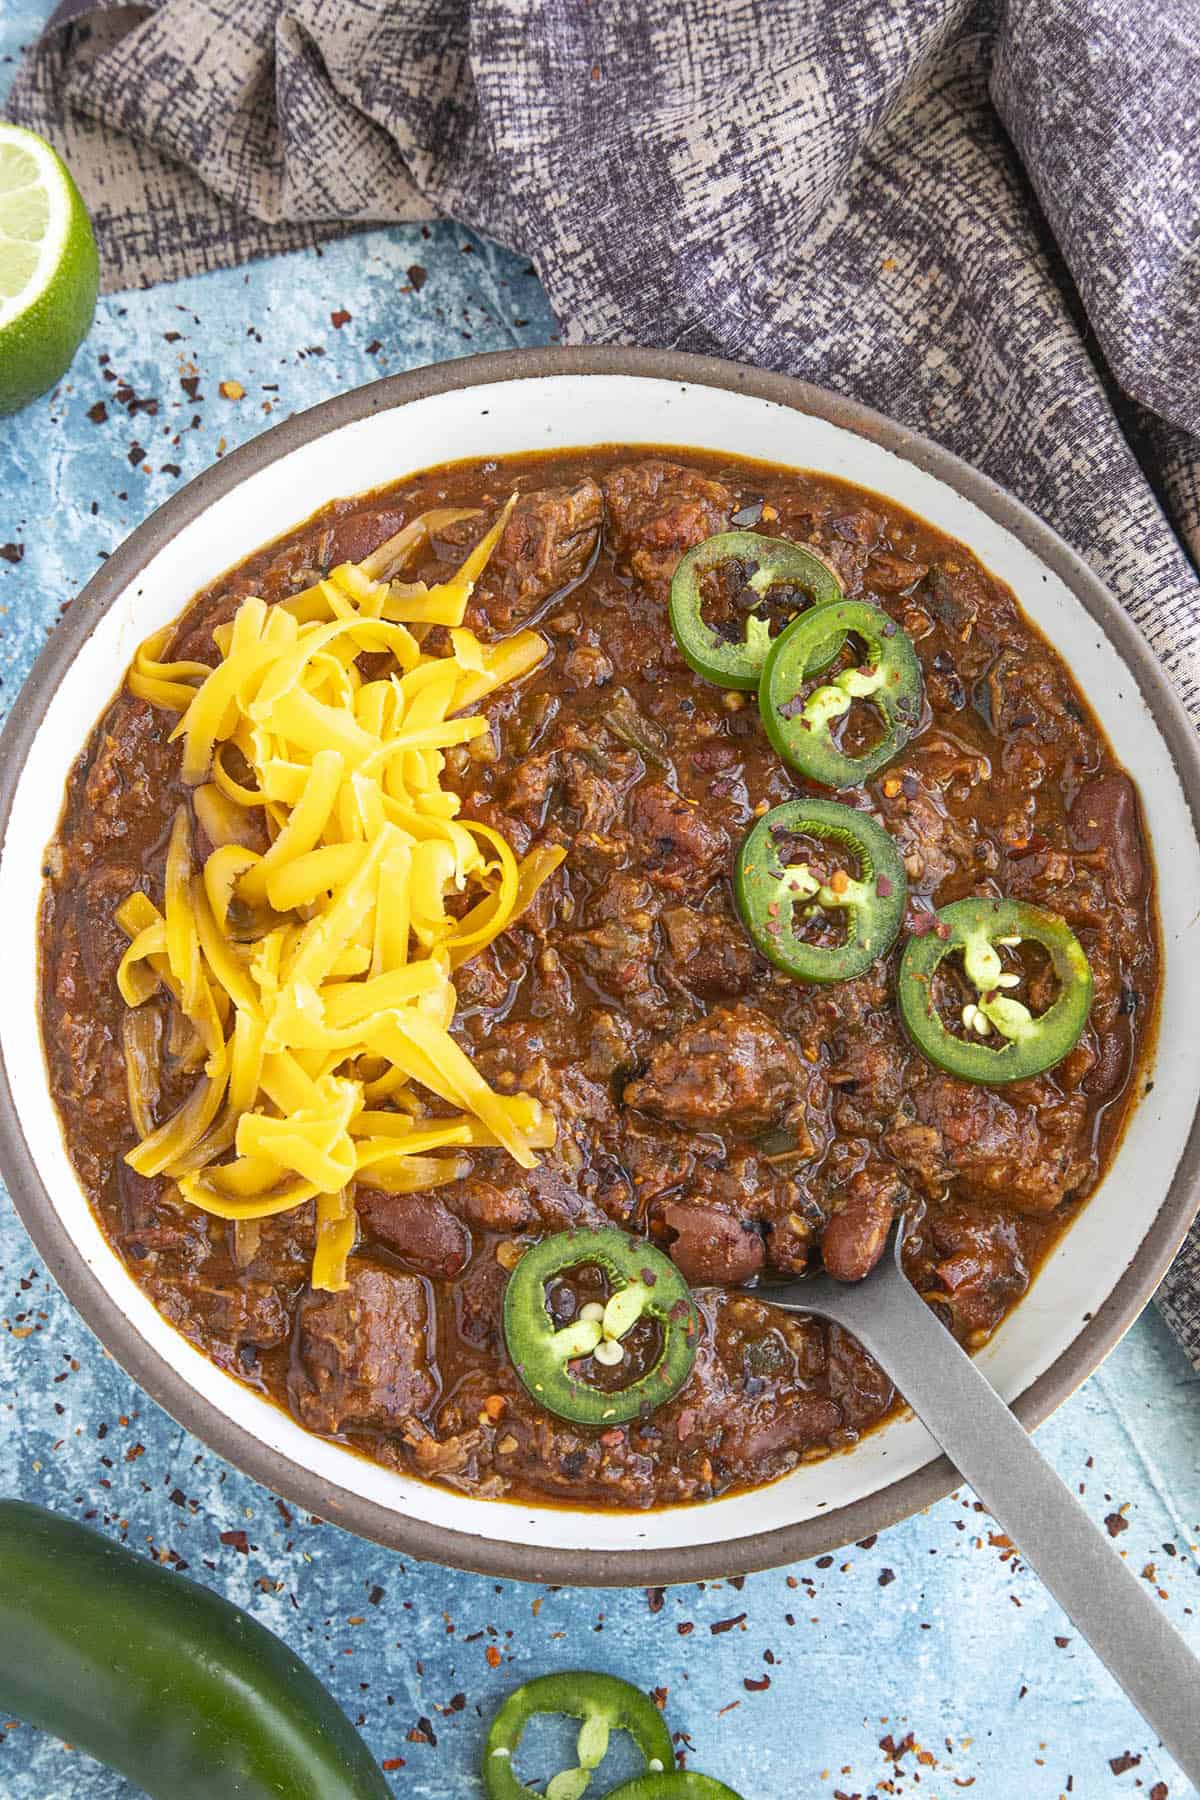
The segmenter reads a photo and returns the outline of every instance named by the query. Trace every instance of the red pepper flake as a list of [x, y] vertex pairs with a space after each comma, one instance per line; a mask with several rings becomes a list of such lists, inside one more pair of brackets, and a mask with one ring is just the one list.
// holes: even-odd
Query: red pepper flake
[[690, 1621], [684, 1621], [678, 1623], [676, 1628], [678, 1633], [681, 1637], [689, 1635], [694, 1631], [694, 1623]]
[[896, 1577], [894, 1571], [890, 1568], [885, 1568], [880, 1571], [878, 1578], [878, 1585], [884, 1587], [895, 1581]]
[[92, 422], [98, 425], [104, 423], [108, 417], [107, 408], [105, 403], [101, 398], [88, 409], [87, 416]]
[[1169, 1791], [1166, 1783], [1161, 1781], [1155, 1783], [1150, 1791], [1149, 1800], [1168, 1800], [1168, 1795]]
[[1071, 1638], [1064, 1636], [1056, 1636], [1054, 1640], [1057, 1647], [1064, 1650], [1071, 1642]]
[[489, 1667], [493, 1669], [497, 1668], [500, 1664], [502, 1660], [502, 1655], [497, 1646], [493, 1644], [489, 1644], [486, 1648], [485, 1653], [485, 1657]]
[[375, 338], [366, 348], [366, 354], [376, 354], [382, 347], [381, 341]]
[[669, 1690], [665, 1685], [651, 1689], [650, 1696], [660, 1712], [664, 1712], [669, 1696]]
[[1129, 1521], [1123, 1514], [1114, 1511], [1105, 1517], [1104, 1523], [1110, 1537], [1115, 1538], [1129, 1528]]
[[657, 1614], [662, 1611], [665, 1601], [665, 1590], [661, 1587], [649, 1587], [645, 1591], [648, 1607], [651, 1614]]
[[756, 1678], [743, 1678], [743, 1685], [746, 1690], [752, 1692], [763, 1692], [771, 1686], [771, 1678], [767, 1675]]
[[746, 1611], [732, 1617], [710, 1623], [710, 1633], [715, 1636], [723, 1634], [743, 1624], [747, 1617]]
[[935, 918], [933, 924], [933, 929], [936, 936], [943, 941], [949, 938], [950, 934], [950, 928], [948, 924], [941, 920]]
[[423, 288], [428, 278], [426, 269], [421, 264], [414, 264], [408, 268], [407, 272], [409, 281], [414, 291], [419, 293]]
[[384, 1759], [381, 1763], [381, 1769], [386, 1772], [392, 1772], [406, 1766], [405, 1762], [405, 1758], [397, 1756]]
[[353, 315], [348, 311], [343, 309], [339, 309], [332, 312], [330, 316], [332, 325], [336, 329], [340, 329], [347, 323], [351, 321]]
[[1127, 1751], [1118, 1756], [1109, 1759], [1111, 1769], [1114, 1775], [1119, 1776], [1140, 1765], [1141, 1756]]
[[249, 1546], [245, 1530], [237, 1529], [220, 1533], [220, 1543], [233, 1548], [241, 1554], [248, 1554]]

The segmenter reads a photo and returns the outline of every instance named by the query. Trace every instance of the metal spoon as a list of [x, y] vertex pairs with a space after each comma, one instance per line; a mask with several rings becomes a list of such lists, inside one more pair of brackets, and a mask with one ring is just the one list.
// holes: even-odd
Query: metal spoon
[[1142, 1582], [1116, 1553], [997, 1392], [907, 1280], [900, 1262], [905, 1223], [896, 1232], [894, 1250], [865, 1281], [843, 1284], [823, 1275], [746, 1291], [787, 1311], [825, 1317], [848, 1330], [893, 1380], [902, 1395], [1193, 1782], [1200, 1788], [1200, 1663]]

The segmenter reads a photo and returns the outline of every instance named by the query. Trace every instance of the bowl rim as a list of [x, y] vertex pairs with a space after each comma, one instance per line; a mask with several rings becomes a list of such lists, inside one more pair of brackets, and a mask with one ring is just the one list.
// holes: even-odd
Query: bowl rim
[[[944, 483], [1014, 535], [1059, 577], [1105, 635], [1134, 678], [1170, 754], [1200, 839], [1200, 742], [1163, 669], [1132, 620], [1079, 555], [1014, 496], [943, 447], [854, 400], [793, 377], [708, 356], [612, 346], [523, 349], [478, 354], [395, 374], [331, 398], [267, 430], [194, 478], [128, 535], [85, 586], [51, 635], [18, 693], [0, 740], [0, 855], [26, 757], [53, 693], [97, 622], [166, 543], [244, 478], [332, 431], [410, 402], [481, 385], [550, 377], [627, 376], [726, 390], [806, 413], [870, 439]], [[592, 1550], [528, 1546], [419, 1521], [329, 1482], [235, 1424], [160, 1357], [136, 1331], [63, 1230], [22, 1130], [0, 1050], [0, 1168], [19, 1217], [66, 1297], [125, 1371], [179, 1423], [266, 1488], [322, 1518], [407, 1555], [494, 1577], [587, 1586], [661, 1585], [753, 1572], [816, 1555], [878, 1532], [947, 1496], [963, 1480], [945, 1456], [861, 1499], [805, 1520], [735, 1539], [659, 1549]], [[1140, 1314], [1168, 1267], [1200, 1205], [1200, 1102], [1180, 1161], [1160, 1209], [1112, 1291], [1059, 1357], [1012, 1404], [1018, 1419], [1030, 1431], [1046, 1419], [1103, 1360]]]

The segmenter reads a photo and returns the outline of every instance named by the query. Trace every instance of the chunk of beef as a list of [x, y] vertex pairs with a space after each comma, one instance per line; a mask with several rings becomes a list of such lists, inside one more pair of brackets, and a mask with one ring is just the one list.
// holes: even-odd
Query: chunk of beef
[[326, 569], [348, 562], [359, 563], [396, 534], [406, 522], [404, 509], [399, 506], [383, 508], [374, 503], [362, 510], [350, 510], [333, 519], [323, 533], [320, 543], [321, 562]]
[[826, 1272], [837, 1280], [859, 1281], [869, 1274], [881, 1257], [895, 1216], [901, 1186], [895, 1171], [880, 1164], [872, 1164], [857, 1172], [837, 1196], [834, 1212], [825, 1228], [821, 1242], [822, 1258]]
[[691, 1378], [674, 1407], [675, 1418], [668, 1425], [680, 1443], [708, 1456], [726, 1481], [750, 1476], [757, 1481], [785, 1472], [804, 1450], [826, 1442], [843, 1425], [841, 1409], [832, 1399], [809, 1391], [808, 1385], [823, 1363], [820, 1331], [811, 1321], [785, 1317], [747, 1295], [705, 1300], [713, 1325], [701, 1340]]
[[115, 910], [134, 891], [151, 886], [139, 866], [98, 861], [83, 877], [79, 908], [74, 921], [80, 953], [80, 966], [86, 980], [98, 988], [111, 988], [115, 983], [116, 971], [130, 940], [114, 919]]
[[181, 1331], [203, 1347], [214, 1338], [232, 1346], [250, 1344], [263, 1348], [283, 1343], [288, 1336], [289, 1318], [285, 1302], [276, 1288], [258, 1280], [218, 1282], [199, 1276], [155, 1276], [148, 1284], [160, 1311]]
[[1078, 1140], [1087, 1102], [1081, 1094], [1062, 1098], [1050, 1092], [1044, 1100], [1006, 1096], [982, 1086], [961, 1082], [944, 1075], [931, 1075], [916, 1086], [911, 1095], [916, 1121], [898, 1121], [885, 1135], [884, 1144], [892, 1158], [932, 1197], [944, 1193], [950, 1184], [961, 1199], [1002, 1200], [1021, 1211], [1036, 1214], [1051, 1212], [1084, 1177], [1089, 1154]]
[[664, 598], [679, 560], [685, 551], [728, 527], [733, 495], [721, 483], [667, 461], [652, 459], [614, 469], [604, 479], [604, 491], [616, 554], [648, 589]]
[[879, 1121], [892, 1119], [903, 1095], [908, 1058], [905, 1049], [893, 1036], [880, 1037], [878, 1023], [852, 1023], [833, 1041], [831, 1062], [824, 1067], [824, 1079], [833, 1092], [833, 1117], [838, 1130], [857, 1135]]
[[1085, 852], [1105, 851], [1107, 856], [1107, 865], [1122, 898], [1128, 902], [1136, 901], [1144, 891], [1146, 876], [1139, 825], [1137, 796], [1132, 781], [1124, 773], [1111, 773], [1085, 783], [1076, 795], [1069, 814], [1069, 827], [1074, 846]]
[[454, 983], [458, 998], [460, 1015], [471, 1010], [487, 1010], [499, 1008], [508, 998], [513, 982], [501, 967], [496, 944], [491, 944], [478, 951], [455, 972]]
[[1029, 1276], [1020, 1251], [1015, 1228], [1011, 1222], [994, 1216], [984, 1218], [964, 1208], [933, 1210], [928, 1225], [935, 1257], [934, 1276], [946, 1291], [959, 1334], [992, 1330], [1029, 1284]]
[[626, 997], [644, 992], [653, 985], [654, 940], [652, 931], [643, 924], [611, 920], [588, 931], [569, 934], [561, 940], [563, 950], [613, 995]]
[[786, 1452], [791, 1463], [798, 1453], [826, 1442], [843, 1424], [843, 1412], [833, 1398], [812, 1393], [792, 1392], [784, 1402], [762, 1407], [742, 1405], [727, 1425], [720, 1440], [719, 1457], [723, 1467], [732, 1470], [740, 1468], [757, 1471]]
[[687, 906], [669, 908], [662, 917], [677, 978], [694, 992], [708, 998], [744, 996], [761, 964], [744, 930], [730, 919], [702, 912]]
[[501, 1188], [487, 1180], [472, 1176], [439, 1190], [438, 1198], [445, 1207], [458, 1218], [479, 1229], [496, 1232], [516, 1231], [529, 1223], [535, 1215], [530, 1198], [522, 1191]]
[[508, 631], [525, 620], [550, 598], [584, 573], [596, 547], [603, 516], [603, 496], [597, 483], [589, 477], [573, 488], [551, 488], [522, 495], [516, 504], [480, 584], [482, 600], [479, 610], [490, 627]]
[[475, 1350], [495, 1356], [502, 1354], [502, 1305], [509, 1273], [490, 1250], [477, 1256], [460, 1281], [456, 1282], [447, 1297], [453, 1305], [455, 1326], [460, 1336]]
[[294, 1412], [307, 1427], [332, 1434], [350, 1429], [397, 1430], [432, 1404], [438, 1388], [428, 1363], [426, 1291], [419, 1276], [398, 1273], [356, 1258], [348, 1264], [348, 1287], [341, 1292], [313, 1294], [302, 1309], [299, 1328], [300, 1371], [291, 1382], [290, 1397]]
[[1034, 740], [1059, 759], [1085, 750], [1090, 737], [1062, 669], [1030, 653], [1026, 646], [1002, 649], [986, 676], [986, 694], [994, 729], [1000, 738]]
[[927, 572], [927, 565], [913, 562], [887, 551], [877, 551], [871, 555], [864, 584], [869, 593], [892, 594], [909, 591]]
[[598, 647], [581, 643], [569, 652], [563, 665], [563, 677], [568, 688], [605, 687], [612, 680], [614, 669], [611, 659]]
[[894, 795], [880, 794], [879, 805], [883, 820], [901, 856], [912, 888], [928, 896], [935, 896], [945, 880], [959, 869], [975, 872], [977, 839], [947, 810], [938, 792], [921, 781], [916, 771], [895, 770], [890, 773], [901, 777], [900, 791]]
[[243, 1274], [277, 1285], [293, 1298], [306, 1285], [316, 1244], [316, 1211], [314, 1202], [310, 1201], [292, 1211], [252, 1222], [258, 1227], [253, 1237], [253, 1253], [245, 1263]]
[[703, 810], [662, 783], [643, 783], [635, 791], [630, 809], [630, 825], [641, 851], [646, 873], [653, 882], [671, 892], [699, 899], [717, 876], [730, 846], [725, 830], [706, 816]]
[[465, 1267], [471, 1254], [471, 1236], [459, 1217], [449, 1210], [436, 1193], [392, 1194], [365, 1188], [359, 1190], [356, 1203], [359, 1222], [365, 1234], [426, 1274], [449, 1280]]
[[635, 752], [552, 749], [539, 752], [519, 763], [508, 785], [507, 802], [513, 814], [537, 831], [552, 811], [560, 813], [564, 804], [576, 818], [579, 832], [604, 833], [611, 830], [623, 812], [625, 794], [641, 773], [643, 764]]
[[664, 1200], [654, 1209], [654, 1222], [670, 1234], [667, 1251], [690, 1285], [743, 1283], [758, 1274], [764, 1265], [765, 1254], [763, 1239], [751, 1224], [716, 1206], [692, 1204], [682, 1200]]
[[153, 810], [157, 800], [171, 778], [173, 755], [161, 732], [159, 716], [151, 703], [139, 699], [123, 704], [116, 727], [100, 736], [85, 782], [84, 797], [87, 836], [96, 845], [110, 844], [136, 831]]
[[719, 1008], [656, 1047], [645, 1075], [625, 1087], [625, 1104], [667, 1121], [700, 1129], [717, 1125], [746, 1130], [768, 1125], [799, 1105], [806, 1081], [806, 1070], [788, 1040], [765, 1015], [750, 1006]]
[[828, 1327], [827, 1382], [831, 1398], [838, 1406], [843, 1423], [855, 1432], [860, 1432], [873, 1423], [890, 1407], [895, 1396], [895, 1389], [890, 1379], [851, 1335], [835, 1324]]
[[637, 1055], [632, 1027], [622, 1014], [598, 1008], [591, 1008], [585, 1016], [588, 1026], [588, 1042], [584, 1067], [591, 1078], [598, 1081], [607, 1081], [621, 1072], [630, 1073], [637, 1063]]

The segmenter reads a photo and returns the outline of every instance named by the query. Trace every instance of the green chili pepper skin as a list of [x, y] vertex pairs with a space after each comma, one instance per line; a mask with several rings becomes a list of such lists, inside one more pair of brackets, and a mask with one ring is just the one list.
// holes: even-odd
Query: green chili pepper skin
[[[605, 1427], [648, 1413], [673, 1397], [688, 1379], [695, 1357], [700, 1327], [698, 1312], [686, 1282], [673, 1262], [645, 1239], [614, 1228], [580, 1229], [557, 1233], [527, 1248], [508, 1281], [503, 1304], [503, 1326], [508, 1353], [525, 1388], [546, 1409], [575, 1423]], [[662, 1345], [654, 1367], [624, 1387], [608, 1389], [573, 1376], [569, 1364], [591, 1356], [605, 1338], [617, 1342], [640, 1317], [650, 1317], [659, 1327]], [[614, 1290], [604, 1308], [604, 1324], [579, 1320], [557, 1331], [545, 1304], [545, 1283], [555, 1276], [586, 1265], [600, 1267]]]
[[[776, 967], [802, 981], [828, 983], [852, 979], [864, 973], [893, 944], [902, 923], [907, 895], [906, 873], [893, 840], [874, 818], [862, 811], [825, 799], [798, 799], [773, 808], [754, 825], [740, 847], [734, 869], [735, 894], [740, 914], [756, 946]], [[783, 844], [800, 833], [849, 848], [859, 863], [859, 874], [837, 895], [803, 865], [785, 864]], [[813, 906], [824, 912], [844, 911], [846, 926], [845, 940], [831, 947], [807, 942], [794, 930]]]
[[212, 1592], [68, 1520], [28, 1503], [3, 1500], [0, 1504], [0, 1708], [75, 1745], [160, 1800], [387, 1800], [392, 1791], [363, 1741], [313, 1674], [269, 1631]]
[[[897, 756], [920, 720], [923, 693], [921, 667], [911, 639], [884, 611], [865, 602], [847, 600], [811, 611], [790, 624], [772, 644], [763, 666], [759, 689], [760, 712], [767, 735], [780, 757], [809, 780], [839, 791], [861, 785]], [[868, 700], [882, 720], [882, 737], [860, 755], [848, 755], [834, 741], [830, 726], [847, 711], [854, 697]], [[831, 642], [839, 650], [849, 633], [866, 645], [866, 660], [860, 667], [846, 669], [805, 697], [803, 691], [807, 678], [823, 665], [822, 650]]]
[[[1024, 902], [979, 896], [955, 902], [937, 911], [930, 932], [909, 939], [900, 962], [897, 993], [902, 1021], [915, 1045], [933, 1065], [963, 1080], [992, 1085], [1031, 1077], [1052, 1068], [1074, 1048], [1087, 1024], [1094, 984], [1086, 953], [1064, 919]], [[1014, 982], [1005, 979], [996, 945], [1010, 938], [1037, 942], [1046, 950], [1059, 983], [1058, 996], [1043, 1013], [1035, 1017], [1006, 991]], [[963, 1024], [971, 1037], [960, 1037], [947, 1028], [938, 1007], [934, 977], [945, 956], [962, 951], [965, 971], [980, 998], [964, 1010]], [[972, 1023], [977, 1014], [986, 1022], [982, 1032]]]
[[[702, 616], [702, 578], [727, 562], [755, 565], [746, 585], [763, 599], [774, 585], [798, 589], [811, 608], [820, 608], [845, 597], [841, 581], [833, 569], [813, 549], [746, 530], [721, 533], [695, 546], [681, 558], [672, 581], [669, 606], [670, 623], [679, 649], [694, 673], [719, 686], [747, 691], [756, 690], [771, 641], [770, 629], [765, 620], [750, 614], [742, 638], [731, 640], [709, 625]], [[827, 646], [822, 638], [813, 673], [836, 657], [841, 639]]]
[[544, 1794], [544, 1800], [578, 1800], [587, 1788], [592, 1770], [603, 1760], [611, 1731], [624, 1730], [631, 1736], [647, 1762], [642, 1778], [657, 1779], [660, 1773], [674, 1769], [675, 1761], [671, 1735], [657, 1706], [642, 1691], [615, 1676], [588, 1671], [572, 1671], [535, 1678], [510, 1694], [494, 1717], [485, 1744], [482, 1772], [486, 1800], [543, 1800], [539, 1794], [520, 1781], [513, 1766], [524, 1729], [535, 1715], [551, 1713], [580, 1719], [580, 1767], [553, 1776]]
[[639, 1776], [610, 1791], [604, 1796], [604, 1800], [742, 1800], [741, 1796], [725, 1784], [715, 1778], [693, 1771], [676, 1771], [671, 1774]]

